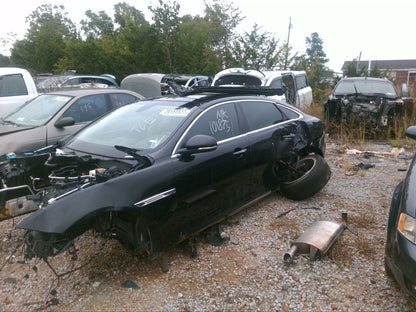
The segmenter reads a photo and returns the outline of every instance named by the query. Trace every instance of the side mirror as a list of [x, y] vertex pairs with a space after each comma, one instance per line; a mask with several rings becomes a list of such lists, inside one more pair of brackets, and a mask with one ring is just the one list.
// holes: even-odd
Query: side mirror
[[410, 138], [416, 140], [416, 126], [412, 126], [408, 128], [407, 129], [405, 135]]
[[73, 117], [63, 117], [55, 122], [55, 127], [59, 128], [63, 128], [67, 126], [70, 126], [75, 124], [75, 121]]
[[186, 142], [186, 143], [184, 147], [178, 150], [179, 154], [184, 155], [184, 156], [189, 155], [206, 152], [212, 151], [216, 150], [217, 146], [217, 141], [214, 137], [206, 135], [196, 135], [192, 137]]

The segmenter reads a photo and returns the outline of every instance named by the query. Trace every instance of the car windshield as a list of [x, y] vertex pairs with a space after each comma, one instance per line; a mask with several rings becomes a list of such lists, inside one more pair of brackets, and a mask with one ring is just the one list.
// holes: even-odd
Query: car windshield
[[39, 96], [28, 102], [17, 110], [7, 116], [4, 121], [18, 125], [25, 126], [40, 126], [46, 124], [65, 104], [69, 102], [72, 98], [71, 96], [67, 96], [52, 94], [44, 94]]
[[85, 128], [74, 137], [66, 146], [71, 149], [87, 152], [92, 151], [98, 154], [112, 156], [120, 153], [115, 150], [114, 146], [118, 145], [138, 150], [155, 149], [168, 139], [168, 138], [188, 115], [191, 109], [167, 103], [162, 101], [153, 101], [136, 103], [124, 106]]
[[367, 80], [361, 79], [363, 80], [349, 80], [341, 81], [335, 89], [334, 92], [335, 95], [352, 94], [360, 93], [361, 94], [382, 94], [391, 97], [397, 97], [397, 93], [394, 87], [391, 83], [387, 81], [377, 80]]

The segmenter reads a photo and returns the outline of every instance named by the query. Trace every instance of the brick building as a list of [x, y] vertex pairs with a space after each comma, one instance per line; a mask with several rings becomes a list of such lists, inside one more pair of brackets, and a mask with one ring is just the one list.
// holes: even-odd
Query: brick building
[[[373, 60], [359, 61], [357, 65], [359, 70], [366, 67], [369, 72], [378, 65], [378, 69], [382, 71], [388, 70], [395, 79], [397, 84], [399, 85], [404, 82], [407, 83], [410, 88], [415, 89], [416, 85], [416, 59], [409, 60]], [[350, 61], [345, 61], [342, 67], [342, 70], [344, 73]]]

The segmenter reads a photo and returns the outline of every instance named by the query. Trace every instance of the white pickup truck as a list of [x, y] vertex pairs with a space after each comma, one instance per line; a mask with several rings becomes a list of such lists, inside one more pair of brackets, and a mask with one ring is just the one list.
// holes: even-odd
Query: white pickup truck
[[12, 67], [0, 67], [0, 117], [4, 117], [16, 109], [27, 101], [38, 95], [37, 91], [36, 86], [32, 77], [28, 71], [24, 69], [20, 68]]
[[251, 85], [266, 86], [273, 88], [286, 88], [285, 95], [278, 98], [301, 109], [306, 109], [311, 106], [313, 99], [313, 93], [308, 81], [307, 76], [305, 71], [292, 71], [288, 70], [284, 71], [268, 71], [248, 70], [241, 68], [229, 68], [217, 73], [213, 79], [212, 86], [237, 85], [243, 85], [247, 86]]

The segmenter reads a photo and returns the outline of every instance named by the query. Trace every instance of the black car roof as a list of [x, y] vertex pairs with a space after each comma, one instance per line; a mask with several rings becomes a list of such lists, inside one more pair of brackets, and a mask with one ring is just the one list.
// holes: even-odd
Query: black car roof
[[246, 87], [224, 87], [220, 86], [218, 87], [203, 87], [184, 92], [178, 95], [161, 97], [151, 98], [147, 100], [152, 101], [163, 101], [176, 102], [178, 106], [182, 105], [190, 107], [201, 106], [206, 103], [210, 103], [214, 101], [229, 98], [243, 97], [247, 99], [251, 97], [256, 98], [263, 96], [283, 95], [284, 91], [280, 89], [265, 87], [252, 87], [254, 86]]

